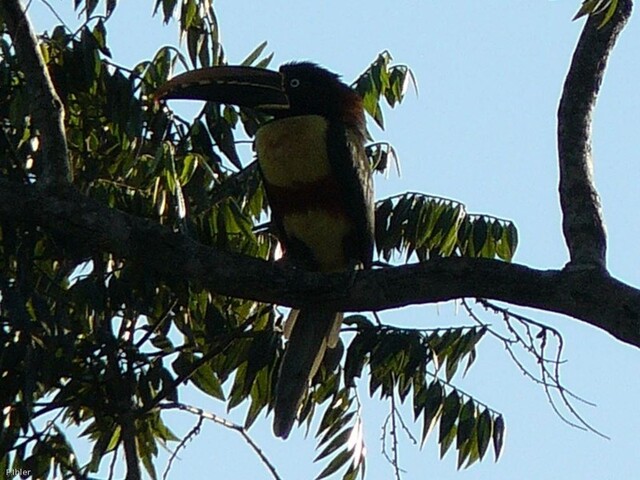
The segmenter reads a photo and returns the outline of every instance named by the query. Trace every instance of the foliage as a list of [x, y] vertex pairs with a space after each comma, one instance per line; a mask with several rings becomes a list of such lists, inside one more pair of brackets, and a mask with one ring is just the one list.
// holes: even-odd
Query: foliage
[[574, 17], [574, 20], [587, 16], [593, 16], [604, 15], [598, 27], [602, 27], [608, 23], [615, 13], [618, 6], [618, 0], [584, 0], [582, 6]]
[[[231, 409], [247, 403], [246, 430], [272, 406], [275, 377], [282, 354], [281, 317], [274, 307], [251, 301], [221, 296], [190, 284], [169, 285], [149, 274], [142, 259], [116, 257], [108, 252], [85, 251], [70, 238], [55, 238], [38, 228], [1, 221], [0, 230], [0, 401], [5, 419], [0, 426], [1, 468], [32, 469], [34, 479], [52, 476], [85, 478], [124, 448], [132, 431], [140, 461], [152, 478], [158, 478], [154, 461], [160, 446], [177, 440], [162, 418], [167, 402], [179, 402], [180, 387], [187, 382]], [[116, 0], [103, 1], [106, 16], [94, 16], [99, 0], [75, 0], [76, 9], [85, 9], [86, 23], [75, 33], [61, 26], [41, 38], [41, 51], [66, 111], [66, 129], [75, 187], [89, 197], [135, 216], [149, 218], [209, 246], [267, 259], [275, 257], [276, 240], [261, 222], [268, 208], [257, 170], [238, 148], [238, 138], [252, 137], [264, 118], [252, 111], [207, 103], [193, 120], [186, 121], [152, 98], [156, 89], [171, 76], [178, 63], [187, 68], [186, 58], [173, 47], [161, 47], [153, 58], [128, 69], [112, 62], [107, 39], [108, 18], [117, 6]], [[496, 458], [501, 451], [504, 426], [501, 416], [450, 384], [466, 360], [465, 371], [473, 362], [484, 328], [453, 328], [430, 331], [414, 331], [373, 324], [363, 316], [351, 316], [345, 327], [353, 332], [344, 360], [322, 369], [312, 383], [299, 420], [308, 426], [317, 418], [318, 460], [330, 459], [319, 478], [331, 475], [346, 467], [343, 478], [354, 478], [365, 468], [362, 424], [353, 388], [360, 376], [369, 375], [369, 393], [387, 399], [411, 400], [416, 421], [422, 421], [422, 443], [437, 423], [442, 456], [455, 444], [461, 467], [484, 457], [492, 438]], [[389, 261], [395, 252], [422, 261], [439, 256], [457, 255], [511, 260], [518, 242], [514, 224], [487, 216], [467, 214], [461, 203], [409, 192], [378, 203], [376, 237], [380, 258]], [[21, 183], [37, 183], [41, 172], [38, 132], [31, 123], [29, 94], [10, 39], [3, 28], [0, 34], [0, 176]], [[191, 67], [225, 64], [217, 20], [209, 1], [158, 0], [154, 6], [166, 22], [177, 17], [186, 44]], [[354, 83], [374, 121], [383, 126], [381, 102], [393, 106], [402, 100], [412, 72], [405, 66], [393, 66], [389, 53], [383, 52]], [[76, 424], [93, 446], [89, 462], [80, 464], [63, 426]], [[242, 63], [265, 67], [271, 59], [262, 43]], [[369, 149], [377, 170], [385, 171], [377, 151]]]
[[376, 243], [379, 255], [388, 261], [394, 253], [404, 253], [407, 262], [414, 252], [420, 262], [435, 257], [445, 257], [454, 255], [489, 258], [499, 258], [509, 262], [513, 257], [518, 242], [517, 231], [512, 222], [483, 215], [468, 214], [463, 204], [451, 200], [410, 192], [380, 201], [376, 209]]

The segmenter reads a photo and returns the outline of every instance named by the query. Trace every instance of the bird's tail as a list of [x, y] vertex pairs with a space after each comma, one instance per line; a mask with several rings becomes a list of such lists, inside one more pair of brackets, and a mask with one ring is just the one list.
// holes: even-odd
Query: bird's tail
[[342, 313], [330, 312], [320, 309], [293, 311], [285, 325], [285, 336], [289, 337], [282, 361], [276, 386], [275, 415], [273, 428], [276, 436], [286, 439], [292, 429], [296, 416], [309, 382], [315, 374], [321, 363], [327, 348], [334, 348], [337, 342], [340, 326], [342, 322]]

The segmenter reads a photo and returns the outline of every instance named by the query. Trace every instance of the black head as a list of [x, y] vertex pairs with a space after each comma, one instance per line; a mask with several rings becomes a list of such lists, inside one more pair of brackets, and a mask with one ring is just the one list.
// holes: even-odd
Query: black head
[[340, 76], [312, 62], [292, 62], [280, 66], [279, 71], [283, 78], [283, 88], [289, 100], [289, 108], [285, 111], [273, 111], [275, 117], [316, 114], [332, 119], [359, 123], [364, 121], [361, 97], [340, 79]]

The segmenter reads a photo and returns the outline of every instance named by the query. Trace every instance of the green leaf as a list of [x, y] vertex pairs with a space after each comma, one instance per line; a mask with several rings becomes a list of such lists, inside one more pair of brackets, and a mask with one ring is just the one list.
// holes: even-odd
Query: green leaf
[[483, 217], [479, 217], [473, 222], [472, 231], [472, 237], [471, 237], [473, 249], [474, 256], [479, 256], [484, 246], [487, 241], [488, 230], [488, 226], [487, 222]]
[[244, 386], [245, 393], [248, 393], [252, 386], [255, 378], [258, 372], [275, 363], [277, 350], [277, 346], [280, 341], [278, 336], [271, 330], [256, 332], [253, 338], [247, 356], [247, 365]]
[[274, 56], [273, 52], [258, 62], [255, 66], [257, 68], [267, 68], [271, 62]]
[[320, 480], [326, 478], [334, 473], [341, 468], [350, 460], [351, 456], [351, 452], [345, 449], [336, 456], [327, 466], [316, 478], [316, 480]]
[[491, 415], [488, 409], [486, 409], [479, 415], [476, 431], [477, 437], [477, 441], [479, 456], [482, 459], [487, 451], [489, 443], [492, 437], [492, 429], [493, 425]]
[[265, 368], [260, 371], [253, 382], [250, 394], [251, 396], [251, 404], [244, 422], [244, 428], [249, 429], [263, 410], [268, 405], [271, 395], [269, 371]]
[[198, 68], [198, 59], [204, 43], [206, 36], [197, 29], [188, 29], [186, 34], [187, 42], [187, 47], [188, 53], [191, 63], [194, 68]]
[[440, 421], [439, 442], [442, 444], [445, 440], [455, 428], [455, 424], [459, 416], [461, 407], [460, 404], [460, 398], [456, 390], [452, 390], [450, 394], [444, 399], [442, 416]]
[[501, 414], [493, 421], [492, 435], [494, 451], [496, 461], [498, 460], [502, 451], [504, 444], [504, 440], [506, 432], [504, 420]]
[[322, 445], [326, 443], [338, 433], [345, 425], [349, 424], [357, 412], [355, 411], [351, 411], [344, 414], [340, 422], [335, 422], [327, 429], [323, 432], [318, 431], [316, 434], [316, 438], [322, 436], [318, 442], [318, 445]]
[[236, 150], [234, 135], [230, 125], [221, 114], [219, 105], [208, 103], [205, 108], [205, 112], [207, 120], [207, 124], [210, 132], [217, 146], [236, 168], [242, 169], [242, 164]]
[[358, 333], [349, 346], [347, 350], [346, 358], [343, 373], [346, 386], [352, 386], [355, 384], [355, 378], [359, 378], [371, 350], [375, 344], [377, 336], [374, 330], [370, 329]]
[[347, 427], [335, 436], [327, 446], [314, 458], [314, 462], [318, 461], [324, 458], [332, 453], [342, 446], [346, 446], [347, 441], [349, 438], [354, 427]]
[[196, 170], [198, 165], [197, 159], [197, 155], [193, 154], [189, 154], [184, 157], [183, 167], [178, 179], [180, 185], [185, 185], [189, 182]]
[[85, 14], [87, 19], [89, 19], [92, 15], [99, 2], [99, 0], [85, 0]]
[[330, 428], [334, 428], [335, 429], [338, 424], [338, 429], [345, 425], [350, 419], [350, 417], [344, 415], [349, 410], [350, 402], [345, 401], [345, 395], [337, 395], [330, 406], [327, 409], [321, 420], [317, 433], [317, 437]]
[[423, 427], [422, 432], [421, 447], [423, 446], [429, 434], [441, 416], [444, 404], [444, 392], [439, 380], [433, 380], [426, 391], [423, 401]]
[[240, 65], [245, 66], [251, 66], [257, 59], [262, 53], [266, 47], [268, 42], [264, 41], [259, 45], [242, 61]]
[[105, 452], [109, 452], [112, 451], [118, 446], [120, 441], [121, 427], [120, 425], [116, 425], [108, 442], [106, 447]]
[[476, 439], [476, 435], [471, 435], [469, 439], [461, 445], [458, 449], [458, 453], [457, 466], [458, 470], [464, 466], [466, 468], [475, 462], [478, 458], [478, 452]]
[[108, 19], [111, 16], [114, 11], [116, 7], [117, 0], [107, 0], [106, 5], [106, 15]]
[[510, 223], [507, 227], [507, 241], [509, 246], [512, 253], [511, 257], [513, 257], [513, 254], [516, 250], [518, 243], [518, 233], [516, 228], [514, 224]]
[[606, 11], [605, 16], [597, 28], [601, 28], [609, 22], [617, 8], [618, 0], [584, 0], [579, 10], [573, 18], [574, 21], [586, 15], [593, 16], [601, 14]]
[[476, 406], [472, 399], [470, 399], [461, 407], [458, 423], [456, 442], [457, 449], [459, 450], [474, 437], [476, 420]]
[[450, 431], [445, 437], [440, 440], [440, 459], [444, 458], [444, 457], [451, 446], [456, 437], [456, 427], [457, 426], [453, 425]]
[[603, 27], [611, 20], [617, 9], [618, 4], [618, 0], [610, 0], [610, 2], [606, 12], [601, 22], [598, 27], [598, 28], [602, 28]]
[[111, 53], [107, 45], [106, 35], [107, 35], [106, 29], [103, 20], [99, 20], [96, 24], [92, 33], [98, 47], [101, 53], [110, 58], [111, 58]]

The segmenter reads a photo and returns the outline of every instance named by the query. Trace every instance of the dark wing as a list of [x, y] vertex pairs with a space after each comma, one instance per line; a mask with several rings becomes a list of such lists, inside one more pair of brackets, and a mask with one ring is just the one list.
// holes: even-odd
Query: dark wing
[[371, 267], [374, 245], [374, 191], [371, 167], [365, 153], [364, 136], [361, 131], [347, 128], [342, 123], [332, 122], [327, 132], [328, 142], [327, 148], [334, 173], [344, 192], [345, 209], [355, 228], [355, 232], [352, 238], [347, 238], [345, 247], [349, 257], [362, 263], [366, 269]]

